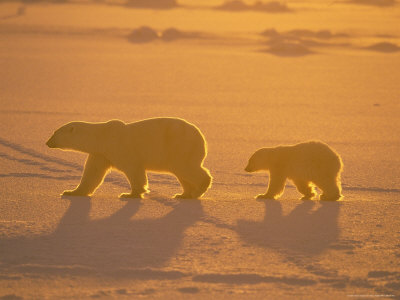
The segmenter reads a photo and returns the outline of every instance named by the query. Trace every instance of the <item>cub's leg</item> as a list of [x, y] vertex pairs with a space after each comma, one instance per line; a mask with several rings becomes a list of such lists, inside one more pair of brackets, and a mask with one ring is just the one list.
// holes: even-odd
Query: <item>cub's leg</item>
[[280, 174], [278, 174], [270, 173], [270, 179], [267, 191], [265, 194], [261, 194], [256, 197], [258, 199], [275, 199], [279, 197], [283, 192], [285, 186], [286, 178], [286, 177]]
[[68, 190], [64, 191], [62, 195], [75, 196], [88, 196], [92, 194], [96, 189], [103, 181], [105, 175], [110, 168], [111, 164], [106, 158], [100, 155], [90, 153], [85, 163], [84, 171], [80, 183], [75, 190]]
[[316, 193], [313, 186], [312, 186], [310, 182], [305, 181], [301, 180], [293, 180], [293, 182], [300, 193], [304, 195], [302, 198], [303, 199], [312, 199], [316, 194]]
[[123, 171], [127, 177], [132, 189], [131, 193], [124, 193], [120, 194], [119, 198], [142, 198], [143, 194], [143, 193], [148, 192], [147, 188], [148, 186], [148, 181], [145, 169], [141, 167], [137, 167], [132, 170], [127, 171]]

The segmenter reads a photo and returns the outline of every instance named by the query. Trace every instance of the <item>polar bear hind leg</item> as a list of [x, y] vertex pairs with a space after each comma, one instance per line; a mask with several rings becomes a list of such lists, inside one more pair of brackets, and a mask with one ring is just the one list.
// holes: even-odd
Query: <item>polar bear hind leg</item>
[[340, 181], [336, 178], [332, 178], [329, 177], [325, 178], [320, 182], [319, 182], [315, 184], [324, 192], [320, 195], [320, 200], [324, 200], [333, 201], [339, 200], [342, 197], [341, 192]]
[[181, 194], [177, 194], [173, 197], [176, 198], [180, 198], [184, 199], [189, 198], [193, 198], [192, 193], [193, 193], [194, 187], [192, 184], [181, 177], [182, 178], [178, 178], [178, 180], [180, 183], [183, 189], [183, 193]]
[[205, 167], [201, 167], [198, 169], [200, 180], [199, 178], [198, 184], [194, 191], [193, 191], [192, 195], [194, 198], [198, 198], [202, 196], [207, 190], [210, 186], [211, 184], [212, 178], [208, 170], [209, 169], [203, 168]]
[[303, 196], [302, 198], [303, 200], [312, 199], [316, 194], [314, 187], [311, 183], [305, 180], [293, 180], [293, 182], [297, 189]]
[[186, 167], [187, 168], [180, 170], [176, 170], [174, 173], [183, 187], [183, 193], [175, 195], [175, 198], [198, 198], [202, 196], [210, 186], [212, 178], [208, 170], [202, 166]]

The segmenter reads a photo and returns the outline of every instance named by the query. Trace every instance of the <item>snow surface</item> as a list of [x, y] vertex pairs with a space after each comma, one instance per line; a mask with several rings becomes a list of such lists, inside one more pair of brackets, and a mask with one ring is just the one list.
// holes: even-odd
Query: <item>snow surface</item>
[[[400, 297], [400, 167], [399, 102], [400, 52], [369, 51], [371, 45], [400, 45], [398, 34], [399, 6], [380, 7], [340, 2], [325, 6], [316, 1], [285, 1], [294, 13], [274, 14], [254, 11], [228, 12], [216, 9], [223, 1], [208, 1], [211, 8], [198, 9], [196, 1], [181, 1], [188, 6], [158, 11], [114, 5], [61, 4], [22, 5], [17, 2], [0, 3], [0, 299], [133, 299], [137, 298], [162, 299], [347, 299], [373, 297]], [[198, 126], [206, 137], [209, 150], [205, 163], [214, 177], [213, 185], [201, 200], [175, 200], [170, 198], [181, 189], [175, 177], [165, 174], [149, 174], [150, 193], [143, 200], [121, 201], [117, 195], [130, 189], [127, 182], [120, 173], [111, 173], [92, 198], [61, 198], [58, 194], [79, 184], [85, 155], [48, 149], [44, 144], [57, 127], [72, 120], [103, 121], [116, 118], [129, 122], [157, 116], [174, 116], [184, 118]], [[260, 147], [295, 143], [311, 139], [321, 139], [338, 151], [344, 161], [343, 186], [344, 200], [336, 202], [304, 201], [289, 182], [280, 201], [256, 201], [254, 196], [265, 191], [268, 180], [267, 174], [248, 174], [243, 170], [250, 155]], [[174, 39], [167, 43], [159, 39], [133, 44], [128, 35], [143, 25], [161, 33], [173, 27], [181, 34], [190, 34], [191, 39]]]

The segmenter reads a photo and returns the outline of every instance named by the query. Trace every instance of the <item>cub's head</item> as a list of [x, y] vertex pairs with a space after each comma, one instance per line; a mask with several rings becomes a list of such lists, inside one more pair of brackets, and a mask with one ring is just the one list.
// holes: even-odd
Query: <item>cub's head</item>
[[269, 170], [271, 163], [271, 159], [273, 150], [269, 148], [262, 148], [258, 150], [251, 156], [245, 169], [246, 172], [255, 172], [263, 170]]
[[50, 148], [56, 148], [66, 150], [71, 150], [84, 151], [84, 145], [86, 144], [85, 139], [85, 135], [88, 139], [88, 135], [84, 133], [86, 132], [84, 122], [71, 122], [57, 129], [51, 137], [45, 144]]

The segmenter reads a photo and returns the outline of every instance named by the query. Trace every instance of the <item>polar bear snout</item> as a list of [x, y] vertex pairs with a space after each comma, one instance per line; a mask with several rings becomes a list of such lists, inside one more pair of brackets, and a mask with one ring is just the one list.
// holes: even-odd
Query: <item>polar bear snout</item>
[[46, 145], [50, 148], [56, 148], [57, 146], [54, 138], [54, 134], [46, 143]]
[[244, 170], [247, 172], [254, 172], [255, 171], [250, 165], [249, 163]]

